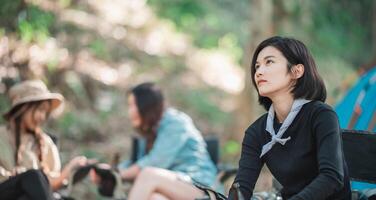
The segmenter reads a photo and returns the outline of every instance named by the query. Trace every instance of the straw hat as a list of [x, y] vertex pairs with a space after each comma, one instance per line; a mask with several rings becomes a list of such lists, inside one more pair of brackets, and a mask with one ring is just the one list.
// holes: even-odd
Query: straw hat
[[40, 80], [27, 80], [15, 85], [11, 87], [8, 94], [12, 104], [10, 109], [3, 115], [5, 119], [9, 119], [11, 113], [12, 113], [13, 109], [22, 104], [32, 102], [46, 100], [51, 100], [51, 104], [50, 111], [51, 112], [55, 110], [59, 107], [63, 105], [64, 98], [61, 94], [57, 93], [51, 93], [48, 89], [46, 85]]

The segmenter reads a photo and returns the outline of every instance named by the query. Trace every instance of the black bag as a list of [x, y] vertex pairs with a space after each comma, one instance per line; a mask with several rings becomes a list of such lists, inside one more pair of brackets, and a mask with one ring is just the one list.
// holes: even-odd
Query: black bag
[[114, 190], [116, 186], [116, 177], [114, 173], [116, 173], [114, 170], [110, 169], [101, 168], [99, 165], [95, 164], [91, 164], [84, 166], [77, 169], [73, 175], [72, 182], [71, 184], [73, 185], [79, 182], [87, 176], [91, 169], [94, 169], [97, 175], [100, 176], [101, 180], [98, 187], [98, 192], [102, 195], [108, 197], [112, 197], [114, 193]]

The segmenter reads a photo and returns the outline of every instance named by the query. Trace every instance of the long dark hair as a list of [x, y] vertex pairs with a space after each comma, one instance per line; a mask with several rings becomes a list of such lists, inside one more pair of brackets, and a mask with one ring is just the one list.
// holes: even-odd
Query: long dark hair
[[157, 130], [159, 125], [159, 121], [161, 120], [165, 106], [163, 94], [161, 90], [158, 86], [151, 82], [146, 82], [136, 86], [131, 89], [128, 93], [134, 95], [138, 111], [141, 117], [141, 125], [135, 129], [142, 135], [142, 136], [146, 138], [147, 142], [147, 150], [150, 150], [157, 136]]
[[[43, 101], [38, 101], [25, 103], [17, 106], [13, 109], [8, 120], [9, 124], [12, 124], [11, 127], [14, 134], [15, 140], [15, 153], [14, 155], [16, 166], [18, 166], [20, 161], [23, 158], [20, 158], [19, 153], [21, 142], [21, 124], [23, 120], [24, 116], [25, 113], [29, 110], [31, 110], [33, 117], [35, 111], [41, 103], [46, 101], [50, 103], [49, 99]], [[38, 127], [34, 130], [26, 130], [29, 132], [33, 135], [36, 141], [36, 143], [38, 147], [37, 156], [38, 154], [38, 159], [42, 165], [42, 168], [47, 166], [43, 166], [44, 160], [42, 152], [44, 150], [42, 150], [45, 146], [45, 142], [42, 135], [43, 134], [42, 130]], [[50, 113], [48, 111], [46, 114], [47, 119]]]
[[[317, 70], [315, 62], [312, 56], [306, 46], [301, 41], [291, 38], [282, 37], [278, 36], [274, 36], [263, 41], [258, 45], [253, 55], [251, 66], [251, 74], [252, 82], [257, 91], [257, 88], [254, 76], [256, 72], [255, 66], [259, 53], [266, 47], [270, 46], [274, 47], [279, 50], [288, 61], [287, 67], [289, 72], [291, 73], [292, 67], [298, 64], [304, 65], [304, 73], [302, 77], [298, 79], [292, 91], [294, 99], [303, 98], [311, 100], [316, 100], [320, 101], [325, 102], [326, 96], [326, 90], [325, 85]], [[263, 105], [266, 110], [268, 110], [272, 103], [270, 98], [261, 96], [258, 92], [258, 100], [261, 105]]]

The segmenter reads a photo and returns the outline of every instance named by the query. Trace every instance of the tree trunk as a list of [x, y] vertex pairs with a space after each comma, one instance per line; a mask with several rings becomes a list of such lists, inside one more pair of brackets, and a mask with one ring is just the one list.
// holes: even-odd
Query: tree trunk
[[272, 21], [272, 13], [273, 7], [271, 0], [252, 0], [251, 3], [252, 9], [249, 10], [255, 11], [251, 14], [250, 25], [250, 40], [246, 47], [245, 47], [243, 59], [243, 66], [245, 70], [245, 86], [242, 92], [238, 95], [237, 100], [237, 105], [234, 122], [232, 127], [231, 132], [234, 133], [232, 137], [238, 141], [241, 141], [243, 138], [245, 129], [249, 126], [256, 116], [260, 115], [260, 108], [257, 108], [258, 106], [256, 102], [256, 92], [252, 84], [250, 74], [250, 66], [253, 52], [258, 44], [263, 40], [273, 35], [274, 33], [274, 29]]
[[[253, 53], [258, 44], [263, 40], [273, 35], [275, 28], [272, 22], [273, 16], [273, 4], [272, 0], [252, 0], [251, 2], [252, 10], [250, 22], [250, 39], [244, 50], [243, 62], [243, 66], [245, 70], [245, 86], [242, 92], [237, 97], [237, 105], [233, 126], [230, 131], [234, 134], [231, 137], [237, 141], [241, 142], [244, 136], [245, 129], [254, 121], [256, 117], [260, 115], [262, 107], [258, 105], [256, 91], [252, 84], [250, 72], [250, 66]], [[255, 188], [256, 191], [264, 190], [269, 190], [272, 185], [272, 178], [269, 171], [267, 169], [263, 169], [261, 173]]]

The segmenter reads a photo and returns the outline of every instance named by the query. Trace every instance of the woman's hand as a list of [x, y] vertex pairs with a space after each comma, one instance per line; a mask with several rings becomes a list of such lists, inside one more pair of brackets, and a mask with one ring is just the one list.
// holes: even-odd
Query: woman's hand
[[60, 176], [59, 177], [50, 179], [51, 187], [52, 185], [53, 190], [57, 190], [58, 189], [63, 185], [67, 184], [69, 176], [79, 167], [82, 167], [90, 163], [90, 159], [89, 161], [85, 156], [78, 156], [74, 158], [67, 164], [65, 166], [61, 172]]
[[74, 158], [73, 158], [64, 168], [61, 174], [62, 177], [61, 178], [65, 179], [69, 177], [74, 170], [81, 166], [81, 167], [87, 165], [88, 161], [88, 159], [84, 156], [78, 156]]
[[84, 166], [88, 164], [88, 159], [84, 156], [78, 156], [74, 158], [67, 164], [66, 168], [68, 169], [70, 175], [71, 172], [72, 174], [72, 171], [78, 168], [79, 167], [80, 167]]

